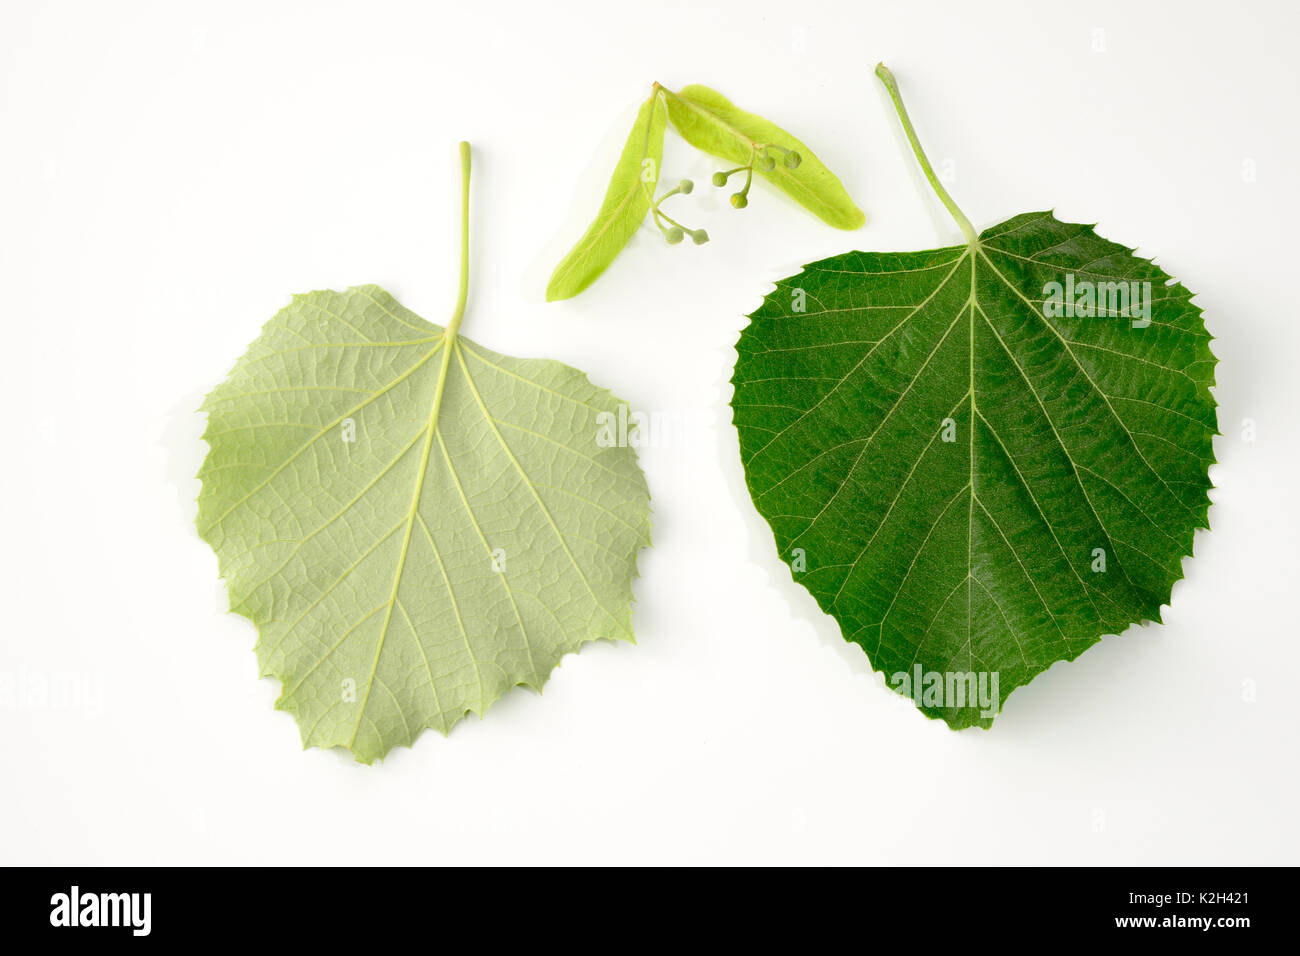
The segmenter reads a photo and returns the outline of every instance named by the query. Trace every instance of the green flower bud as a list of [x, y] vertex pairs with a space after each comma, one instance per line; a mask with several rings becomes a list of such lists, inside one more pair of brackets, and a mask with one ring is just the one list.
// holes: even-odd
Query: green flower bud
[[673, 244], [680, 243], [684, 237], [684, 232], [682, 228], [674, 226], [665, 231], [665, 237], [668, 243]]
[[712, 176], [712, 184], [716, 187], [721, 187], [726, 185], [728, 177], [725, 173], [720, 171], [714, 173]]
[[730, 198], [730, 202], [733, 207], [737, 209], [744, 209], [747, 205], [747, 196], [742, 192], [734, 193]]
[[691, 238], [696, 245], [701, 245], [709, 241], [709, 237], [706, 231], [703, 228], [692, 231]]
[[763, 156], [759, 161], [760, 168], [766, 171], [770, 171], [774, 169], [776, 165], [776, 162], [774, 158], [770, 156]]
[[793, 169], [798, 167], [802, 160], [800, 154], [794, 151], [789, 151], [784, 158], [784, 165], [789, 168]]
[[678, 188], [680, 193], [684, 195], [689, 195], [693, 190], [693, 181], [684, 178], [680, 183]]

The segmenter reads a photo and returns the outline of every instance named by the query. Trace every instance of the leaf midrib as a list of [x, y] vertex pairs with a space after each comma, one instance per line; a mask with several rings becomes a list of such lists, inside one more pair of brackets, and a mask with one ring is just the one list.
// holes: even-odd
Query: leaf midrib
[[[445, 391], [451, 354], [457, 345], [454, 335], [448, 340], [448, 333], [444, 331], [442, 359], [440, 370], [425, 431], [425, 443], [420, 465], [414, 484], [411, 501], [406, 518], [404, 534], [385, 615], [357, 720], [348, 748], [353, 750], [376, 680], [378, 667], [387, 638], [405, 567], [416, 516], [425, 482], [432, 443], [437, 430], [437, 422]], [[399, 713], [404, 709], [398, 706]]]

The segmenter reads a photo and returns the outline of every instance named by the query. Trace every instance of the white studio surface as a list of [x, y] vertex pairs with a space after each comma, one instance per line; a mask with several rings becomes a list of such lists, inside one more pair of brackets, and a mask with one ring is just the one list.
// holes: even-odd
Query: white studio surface
[[[1285, 2], [1048, 4], [720, 1], [712, 4], [127, 3], [6, 3], [0, 11], [0, 307], [8, 353], [0, 475], [0, 676], [6, 784], [0, 791], [0, 864], [473, 863], [1251, 864], [1297, 862], [1297, 638], [1300, 327], [1290, 303], [1300, 207], [1300, 70], [1293, 55], [1300, 11]], [[1220, 358], [1214, 504], [1162, 624], [1130, 629], [1016, 691], [992, 731], [953, 733], [894, 695], [790, 575], [746, 492], [727, 400], [736, 335], [773, 280], [846, 249], [917, 250], [954, 242], [958, 231], [921, 177], [872, 67], [881, 59], [895, 71], [924, 145], [976, 228], [1047, 207], [1151, 256], [1197, 293]], [[654, 548], [642, 555], [633, 645], [600, 643], [564, 660], [542, 696], [516, 689], [487, 714], [366, 768], [340, 752], [302, 751], [293, 718], [272, 708], [279, 684], [258, 680], [251, 624], [228, 613], [214, 555], [193, 529], [203, 421], [193, 410], [292, 293], [376, 282], [429, 321], [443, 322], [456, 296], [459, 139], [475, 145], [470, 306], [463, 333], [497, 351], [565, 360], [632, 403], [682, 423], [678, 440], [641, 450], [654, 504]], [[542, 299], [548, 273], [594, 213], [634, 112], [653, 82], [707, 84], [800, 135], [842, 179], [869, 220], [857, 233], [834, 231], [761, 184], [740, 213], [706, 185], [715, 164], [669, 132], [664, 174], [697, 181], [688, 208], [713, 241], [669, 247], [647, 229], [588, 292], [562, 304]]]

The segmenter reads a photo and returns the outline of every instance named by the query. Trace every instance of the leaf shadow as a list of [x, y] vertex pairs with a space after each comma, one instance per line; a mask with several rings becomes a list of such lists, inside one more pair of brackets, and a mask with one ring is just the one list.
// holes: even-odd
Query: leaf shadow
[[175, 491], [178, 502], [194, 537], [199, 538], [193, 524], [197, 516], [197, 501], [201, 485], [197, 474], [207, 454], [207, 445], [201, 438], [206, 426], [204, 415], [198, 410], [210, 387], [196, 390], [178, 399], [167, 412], [157, 446], [165, 452], [167, 482]]
[[[848, 665], [854, 675], [870, 677], [875, 673], [863, 649], [858, 645], [845, 640], [835, 619], [824, 612], [808, 590], [796, 582], [789, 567], [780, 557], [772, 530], [755, 508], [745, 481], [737, 432], [733, 424], [731, 400], [734, 389], [730, 379], [738, 355], [733, 346], [715, 349], [719, 371], [714, 383], [725, 411], [720, 415], [713, 445], [719, 471], [722, 475], [738, 512], [742, 515], [746, 534], [746, 551], [751, 562], [765, 571], [768, 584], [781, 595], [788, 607], [791, 623], [797, 620], [811, 626], [819, 642], [830, 649]], [[793, 267], [792, 274], [801, 267]]]

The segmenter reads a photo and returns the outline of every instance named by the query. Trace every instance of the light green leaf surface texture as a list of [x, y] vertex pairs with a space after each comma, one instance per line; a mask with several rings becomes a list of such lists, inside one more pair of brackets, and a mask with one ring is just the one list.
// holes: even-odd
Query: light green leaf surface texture
[[583, 291], [605, 271], [637, 230], [650, 208], [662, 161], [667, 116], [662, 99], [656, 91], [641, 107], [615, 169], [600, 209], [586, 232], [555, 268], [547, 286], [546, 297], [549, 302], [569, 298]]
[[796, 169], [779, 162], [769, 171], [757, 166], [755, 172], [830, 225], [842, 229], [857, 229], [865, 223], [865, 216], [853, 201], [837, 176], [830, 171], [804, 143], [766, 119], [738, 108], [719, 92], [695, 83], [676, 93], [666, 90], [669, 118], [686, 141], [708, 153], [739, 165], [750, 163], [756, 145], [773, 144], [799, 153], [803, 160]]
[[[1136, 622], [1159, 619], [1198, 528], [1206, 528], [1216, 418], [1212, 340], [1190, 292], [1153, 263], [1081, 226], [1041, 212], [1021, 215], [987, 229], [963, 245], [911, 253], [849, 253], [808, 265], [769, 294], [739, 338], [733, 406], [748, 488], [794, 575], [895, 688], [953, 727], [987, 726], [1007, 695], [1059, 660], [1071, 660], [1097, 641]], [[1067, 282], [1149, 287], [1149, 319], [1112, 314], [1056, 316], [1044, 288]], [[969, 674], [999, 677], [992, 708], [971, 700]], [[917, 674], [940, 675], [945, 691], [927, 698]]]
[[[461, 303], [446, 330], [421, 319], [375, 285], [299, 295], [270, 321], [230, 374], [206, 399], [208, 456], [199, 472], [198, 532], [216, 551], [233, 610], [256, 623], [261, 673], [284, 682], [277, 706], [296, 717], [305, 746], [346, 748], [367, 764], [432, 727], [444, 733], [469, 712], [481, 715], [503, 693], [519, 683], [540, 689], [563, 656], [595, 638], [631, 640], [630, 603], [638, 550], [649, 544], [649, 497], [632, 447], [601, 447], [598, 414], [618, 415], [619, 401], [575, 369], [551, 360], [522, 360], [495, 353], [458, 334], [468, 272], [462, 267]], [[462, 148], [467, 185], [469, 147]]]

